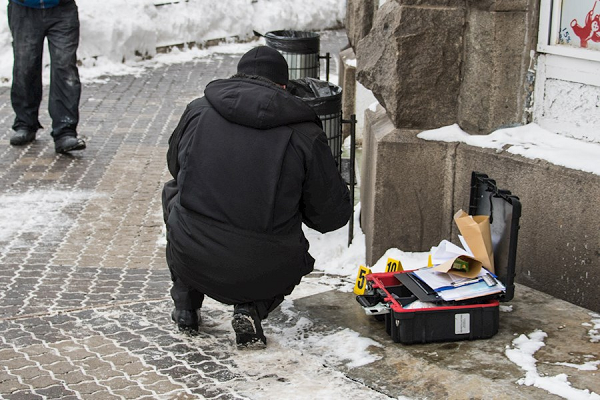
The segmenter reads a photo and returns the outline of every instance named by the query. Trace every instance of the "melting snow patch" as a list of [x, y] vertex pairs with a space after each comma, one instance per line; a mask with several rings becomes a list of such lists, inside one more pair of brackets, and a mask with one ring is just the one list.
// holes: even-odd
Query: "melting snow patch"
[[600, 361], [589, 361], [582, 364], [575, 364], [562, 362], [554, 363], [556, 365], [560, 365], [565, 366], [583, 371], [587, 371], [598, 370], [598, 365], [600, 365]]
[[589, 337], [590, 335], [590, 341], [594, 343], [599, 342], [600, 342], [600, 314], [592, 313], [589, 314], [592, 316], [591, 324], [592, 322], [593, 326], [588, 332]]
[[584, 390], [573, 388], [569, 382], [567, 374], [560, 374], [552, 377], [548, 376], [540, 376], [537, 370], [536, 364], [536, 360], [532, 355], [545, 345], [544, 340], [547, 336], [545, 332], [537, 330], [528, 335], [521, 335], [513, 340], [513, 348], [507, 349], [505, 353], [509, 360], [516, 364], [521, 368], [526, 371], [526, 376], [516, 382], [521, 385], [533, 386], [547, 391], [551, 393], [567, 399], [589, 399], [600, 400], [600, 396], [586, 389]]
[[68, 207], [78, 203], [81, 203], [95, 196], [93, 192], [85, 191], [40, 190], [21, 194], [5, 194], [0, 197], [0, 207], [6, 217], [0, 219], [0, 240], [6, 240], [15, 236], [20, 232], [38, 232], [42, 230], [48, 230], [48, 227], [59, 227], [68, 226], [72, 221], [64, 211]]
[[371, 339], [362, 337], [356, 332], [347, 328], [337, 332], [321, 335], [312, 333], [306, 340], [306, 345], [316, 350], [320, 353], [333, 364], [345, 364], [348, 368], [353, 368], [365, 365], [371, 363], [380, 359], [381, 357], [369, 353], [367, 349], [371, 346], [384, 347]]

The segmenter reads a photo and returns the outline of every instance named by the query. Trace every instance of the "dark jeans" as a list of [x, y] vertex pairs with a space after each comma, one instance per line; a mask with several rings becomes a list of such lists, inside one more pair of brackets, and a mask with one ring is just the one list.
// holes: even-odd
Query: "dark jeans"
[[[176, 308], [184, 310], [195, 310], [201, 308], [204, 298], [204, 294], [188, 286], [179, 279], [177, 277], [171, 269], [172, 287], [170, 293]], [[284, 296], [290, 294], [295, 286], [292, 286], [283, 294], [272, 299], [256, 301], [253, 303], [256, 307], [261, 320], [267, 318], [269, 313], [271, 312], [283, 302]]]
[[8, 6], [8, 20], [13, 39], [14, 62], [11, 95], [12, 105], [16, 115], [13, 130], [24, 129], [35, 131], [42, 127], [38, 118], [39, 109], [42, 98], [42, 58], [44, 41], [47, 37], [51, 64], [51, 75], [48, 110], [52, 121], [52, 135], [55, 140], [63, 136], [75, 136], [79, 117], [79, 106], [81, 87], [77, 65], [76, 53], [79, 42], [79, 21], [77, 4], [73, 1], [47, 9], [34, 9], [10, 2]]

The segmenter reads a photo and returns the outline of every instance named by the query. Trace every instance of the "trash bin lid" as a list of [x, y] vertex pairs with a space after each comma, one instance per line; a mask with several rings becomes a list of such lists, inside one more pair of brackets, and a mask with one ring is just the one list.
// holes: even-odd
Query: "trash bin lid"
[[304, 54], [308, 54], [319, 53], [320, 49], [320, 37], [317, 33], [305, 31], [282, 30], [268, 32], [264, 35], [267, 46], [271, 47], [277, 50], [291, 53]]

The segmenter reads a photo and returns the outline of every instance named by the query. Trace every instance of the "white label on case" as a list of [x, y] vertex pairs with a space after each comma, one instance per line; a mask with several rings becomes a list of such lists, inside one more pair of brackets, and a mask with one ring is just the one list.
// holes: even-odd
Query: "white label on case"
[[470, 314], [466, 313], [464, 314], [456, 314], [455, 317], [455, 334], [466, 334], [470, 333]]

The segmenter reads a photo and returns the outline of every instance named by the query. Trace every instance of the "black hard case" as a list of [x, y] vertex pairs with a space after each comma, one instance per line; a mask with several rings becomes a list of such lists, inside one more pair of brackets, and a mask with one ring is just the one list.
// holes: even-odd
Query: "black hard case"
[[394, 276], [397, 272], [367, 274], [366, 280], [374, 290], [381, 289], [385, 294], [383, 301], [389, 305], [390, 312], [385, 315], [385, 324], [387, 332], [395, 342], [406, 344], [479, 339], [489, 338], [496, 334], [499, 328], [499, 302], [512, 300], [514, 292], [515, 263], [521, 205], [518, 198], [506, 190], [498, 189], [494, 180], [482, 173], [472, 172], [469, 215], [489, 215], [494, 256], [495, 272], [498, 278], [506, 287], [506, 292], [500, 296], [488, 297], [461, 303], [451, 302], [442, 304], [437, 307], [414, 309], [403, 308], [417, 298]]

